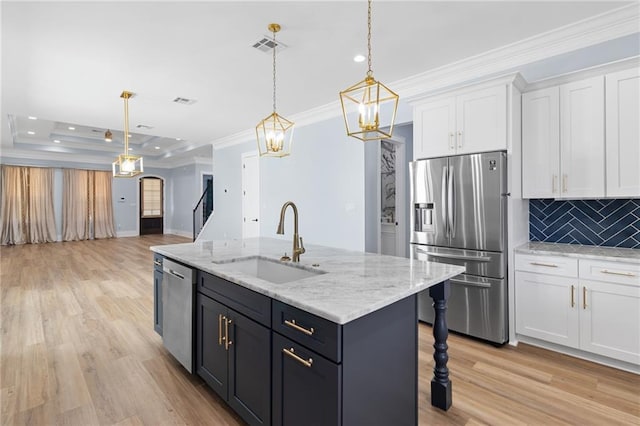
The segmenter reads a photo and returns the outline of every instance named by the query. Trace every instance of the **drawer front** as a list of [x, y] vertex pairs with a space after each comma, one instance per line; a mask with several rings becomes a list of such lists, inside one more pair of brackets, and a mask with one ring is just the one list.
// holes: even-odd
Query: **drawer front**
[[163, 262], [164, 256], [160, 254], [156, 253], [154, 253], [154, 269], [159, 271], [162, 272], [163, 268]]
[[601, 261], [586, 259], [581, 259], [579, 263], [579, 273], [581, 279], [610, 282], [636, 286], [640, 286], [640, 264], [625, 263], [621, 262]]
[[578, 277], [578, 259], [560, 256], [532, 255], [515, 253], [515, 269], [519, 271], [531, 272], [551, 275], [571, 277]]
[[198, 271], [198, 279], [197, 283], [198, 291], [210, 297], [267, 327], [271, 327], [271, 299], [268, 297], [216, 276], [202, 271]]
[[272, 329], [300, 344], [330, 359], [335, 362], [341, 362], [341, 341], [342, 326], [291, 306], [273, 299], [272, 313], [273, 317], [272, 322]]

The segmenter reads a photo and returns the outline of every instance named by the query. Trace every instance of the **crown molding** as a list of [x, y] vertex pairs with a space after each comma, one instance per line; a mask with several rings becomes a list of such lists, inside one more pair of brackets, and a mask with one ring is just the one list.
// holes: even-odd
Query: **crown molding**
[[[479, 81], [540, 60], [559, 55], [638, 32], [638, 23], [640, 19], [640, 4], [634, 3], [558, 28], [455, 62], [403, 79], [388, 84], [400, 95], [403, 101], [411, 101], [436, 91], [442, 91], [472, 81]], [[296, 123], [297, 128], [336, 117], [342, 114], [340, 103], [336, 101], [291, 116], [290, 119]], [[215, 150], [221, 149], [247, 142], [255, 138], [255, 130], [249, 129], [230, 136], [211, 141]], [[513, 83], [521, 89], [527, 84], [522, 77], [516, 77]]]
[[[0, 163], [4, 164], [9, 160], [27, 160], [46, 161], [54, 165], [57, 163], [67, 163], [90, 164], [100, 169], [111, 170], [111, 160], [103, 157], [91, 156], [81, 156], [75, 155], [71, 156], [67, 153], [63, 153], [43, 151], [33, 151], [3, 147], [0, 148]], [[150, 168], [169, 169], [195, 164], [198, 165], [212, 165], [212, 159], [205, 157], [185, 157], [183, 158], [177, 158], [172, 161], [164, 160], [160, 162], [152, 160], [145, 162], [145, 166]]]

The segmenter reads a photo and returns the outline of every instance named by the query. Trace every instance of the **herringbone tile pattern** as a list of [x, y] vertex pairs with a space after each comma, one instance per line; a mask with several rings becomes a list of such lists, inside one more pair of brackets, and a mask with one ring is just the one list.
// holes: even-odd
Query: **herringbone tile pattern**
[[589, 245], [634, 248], [640, 248], [640, 199], [588, 200], [565, 200], [559, 201], [543, 199], [530, 200], [530, 241], [537, 241]]

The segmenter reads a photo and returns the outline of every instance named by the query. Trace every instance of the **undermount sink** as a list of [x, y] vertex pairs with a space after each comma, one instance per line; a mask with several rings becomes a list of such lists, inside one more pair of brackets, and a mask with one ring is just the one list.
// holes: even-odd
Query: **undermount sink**
[[288, 263], [279, 262], [271, 259], [260, 257], [252, 257], [246, 259], [233, 261], [229, 263], [229, 267], [235, 271], [250, 275], [269, 282], [278, 284], [285, 283], [323, 274], [325, 271], [304, 269], [301, 267]]

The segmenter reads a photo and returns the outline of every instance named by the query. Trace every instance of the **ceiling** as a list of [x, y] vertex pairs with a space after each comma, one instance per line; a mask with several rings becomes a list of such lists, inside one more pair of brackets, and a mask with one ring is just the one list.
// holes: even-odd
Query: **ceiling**
[[[312, 1], [84, 2], [47, 2], [5, 1], [1, 2], [2, 40], [1, 148], [4, 156], [50, 156], [55, 159], [109, 161], [122, 151], [123, 102], [119, 94], [126, 89], [136, 94], [129, 102], [132, 153], [144, 155], [146, 165], [166, 166], [187, 159], [211, 157], [212, 145], [253, 127], [272, 110], [272, 56], [251, 47], [268, 33], [267, 24], [277, 21], [283, 28], [276, 38], [287, 46], [277, 56], [277, 110], [284, 117], [337, 101], [339, 91], [364, 78], [367, 64], [353, 62], [355, 54], [366, 54], [366, 1], [353, 1]], [[376, 1], [373, 5], [373, 68], [376, 77], [393, 88], [393, 82], [629, 4], [623, 2], [485, 1]], [[110, 143], [103, 141], [106, 128], [112, 131], [115, 139]], [[173, 102], [178, 97], [196, 101], [190, 104]]]

